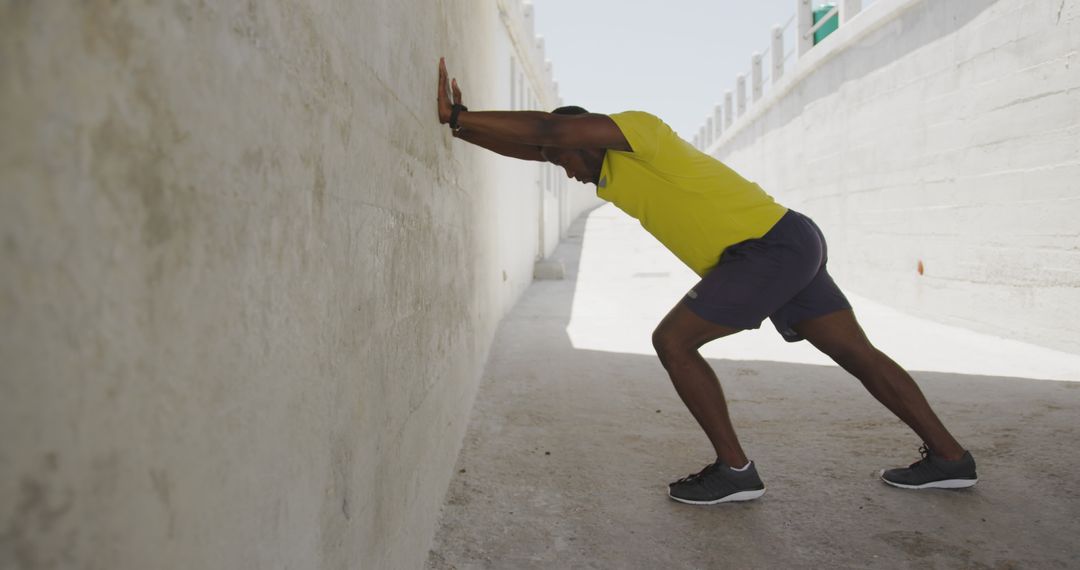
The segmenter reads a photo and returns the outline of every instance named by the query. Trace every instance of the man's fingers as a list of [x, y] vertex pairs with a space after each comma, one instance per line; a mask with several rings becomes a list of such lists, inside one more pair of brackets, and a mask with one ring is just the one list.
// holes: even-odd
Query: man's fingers
[[453, 100], [455, 104], [461, 104], [462, 96], [461, 90], [458, 86], [455, 77], [452, 81], [452, 86]]
[[441, 100], [446, 100], [450, 98], [450, 92], [447, 74], [444, 62], [440, 60], [439, 84], [438, 87], [438, 98]]

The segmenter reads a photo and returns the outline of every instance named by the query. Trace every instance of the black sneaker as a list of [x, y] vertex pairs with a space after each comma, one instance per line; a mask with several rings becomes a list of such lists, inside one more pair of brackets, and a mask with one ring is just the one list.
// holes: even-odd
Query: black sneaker
[[755, 466], [752, 461], [745, 470], [739, 471], [733, 469], [718, 459], [715, 463], [707, 466], [699, 472], [688, 476], [669, 484], [669, 497], [680, 502], [699, 505], [709, 505], [727, 502], [746, 501], [761, 497], [765, 492], [765, 486], [758, 475]]
[[909, 489], [941, 488], [952, 489], [971, 487], [978, 482], [975, 462], [970, 452], [966, 451], [960, 459], [950, 461], [937, 456], [925, 444], [918, 449], [924, 458], [905, 468], [882, 470], [880, 474], [882, 480], [889, 485]]

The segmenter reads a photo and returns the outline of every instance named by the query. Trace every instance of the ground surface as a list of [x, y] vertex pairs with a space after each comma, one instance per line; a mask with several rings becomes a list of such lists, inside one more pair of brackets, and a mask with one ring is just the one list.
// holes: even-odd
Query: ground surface
[[709, 507], [688, 506], [666, 498], [666, 482], [696, 471], [715, 458], [710, 446], [648, 348], [650, 328], [693, 282], [693, 278], [629, 219], [606, 206], [578, 224], [556, 254], [567, 265], [567, 280], [535, 283], [500, 328], [442, 513], [428, 568], [768, 568], [801, 567], [1063, 568], [1080, 566], [1080, 457], [1074, 445], [1080, 437], [1080, 381], [1080, 358], [923, 322], [852, 295], [859, 318], [872, 340], [911, 371], [944, 421], [975, 455], [982, 481], [973, 490], [912, 492], [887, 487], [876, 478], [879, 469], [913, 462], [919, 441], [842, 370], [828, 364], [804, 343], [784, 344], [771, 326], [715, 342], [704, 351], [720, 377], [746, 451], [756, 462], [769, 491], [757, 502]]

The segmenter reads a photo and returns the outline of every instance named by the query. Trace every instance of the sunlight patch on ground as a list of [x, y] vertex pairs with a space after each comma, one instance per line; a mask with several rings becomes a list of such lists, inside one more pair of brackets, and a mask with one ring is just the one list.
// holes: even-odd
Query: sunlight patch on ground
[[[651, 332], [663, 317], [697, 281], [697, 277], [633, 220], [609, 204], [591, 212], [587, 221], [567, 335], [576, 349], [652, 355]], [[917, 318], [862, 297], [847, 293], [862, 326], [874, 344], [909, 370], [1075, 381], [1080, 381], [1080, 356]], [[701, 350], [705, 357], [830, 365], [831, 361], [806, 342], [786, 343], [767, 319], [759, 330], [747, 331], [712, 342]]]

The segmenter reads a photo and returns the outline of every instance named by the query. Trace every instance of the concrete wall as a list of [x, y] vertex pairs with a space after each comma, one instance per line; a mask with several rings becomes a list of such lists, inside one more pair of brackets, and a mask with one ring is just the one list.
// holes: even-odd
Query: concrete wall
[[[532, 281], [534, 264], [551, 254], [573, 219], [602, 202], [595, 195], [595, 189], [567, 178], [562, 170], [554, 165], [500, 158], [491, 161], [488, 167], [491, 182], [495, 188], [495, 205], [498, 239], [496, 245], [500, 263], [496, 271], [505, 284], [499, 294], [501, 312], [507, 311]], [[552, 76], [552, 63], [545, 59], [542, 39], [535, 35], [531, 5], [520, 1], [497, 0], [498, 14], [504, 28], [493, 37], [489, 52], [493, 60], [494, 97], [490, 108], [513, 110], [551, 110], [561, 104]]]
[[950, 323], [1072, 352], [1080, 352], [1080, 126], [1080, 3], [1073, 0], [967, 0], [963, 2], [880, 0], [813, 49], [760, 101], [723, 134], [710, 151], [785, 203], [816, 218], [830, 239], [830, 265], [842, 286], [913, 313]]
[[[467, 1], [174, 3], [40, 2], [0, 0], [0, 535], [0, 568], [410, 568], [422, 565], [498, 319], [529, 281], [540, 250], [540, 196], [521, 166], [452, 139], [434, 116], [436, 58], [445, 54], [472, 108], [506, 107], [510, 32], [496, 0]], [[554, 98], [549, 77], [534, 88]]]

